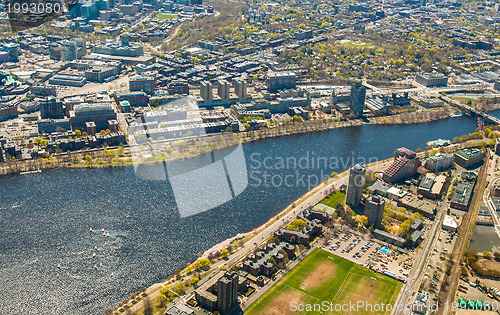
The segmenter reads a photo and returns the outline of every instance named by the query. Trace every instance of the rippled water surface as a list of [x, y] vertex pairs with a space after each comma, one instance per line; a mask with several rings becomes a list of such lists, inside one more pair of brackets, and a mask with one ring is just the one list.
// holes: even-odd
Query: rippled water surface
[[[166, 182], [144, 181], [135, 177], [132, 167], [107, 169], [65, 169], [49, 170], [39, 174], [6, 176], [0, 179], [0, 314], [101, 314], [143, 287], [163, 279], [195, 258], [197, 254], [238, 233], [248, 231], [262, 224], [309, 189], [303, 184], [279, 187], [258, 185], [250, 178], [250, 185], [240, 196], [226, 204], [198, 215], [180, 219], [170, 188]], [[321, 176], [321, 172], [341, 171], [351, 164], [353, 157], [384, 158], [392, 156], [394, 149], [404, 145], [411, 149], [424, 148], [427, 141], [439, 138], [449, 139], [473, 131], [476, 127], [474, 118], [460, 117], [431, 123], [403, 126], [365, 126], [280, 138], [268, 139], [244, 145], [249, 171], [264, 157], [294, 157], [318, 156], [343, 158], [336, 168], [316, 168], [300, 169], [301, 174]], [[284, 170], [268, 169], [269, 174], [294, 173], [298, 170]]]

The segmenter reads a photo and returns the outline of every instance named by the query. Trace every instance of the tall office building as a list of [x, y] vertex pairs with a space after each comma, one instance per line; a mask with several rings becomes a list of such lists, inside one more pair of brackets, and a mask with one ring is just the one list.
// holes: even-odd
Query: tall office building
[[76, 58], [79, 59], [85, 56], [86, 54], [86, 43], [85, 39], [81, 38], [73, 38], [72, 41], [75, 42], [76, 48]]
[[238, 98], [239, 101], [242, 101], [247, 99], [247, 93], [248, 85], [246, 81], [242, 78], [237, 78], [233, 80], [234, 85], [235, 93]]
[[44, 119], [57, 119], [62, 118], [64, 117], [64, 113], [63, 106], [62, 102], [54, 97], [53, 98], [52, 96], [45, 99], [41, 100], [39, 104], [40, 106], [41, 118]]
[[352, 111], [357, 117], [361, 117], [363, 114], [364, 107], [366, 95], [366, 89], [362, 84], [360, 81], [354, 83], [351, 87], [350, 103], [350, 107]]
[[8, 43], [3, 45], [3, 51], [8, 52], [10, 62], [18, 62], [19, 60], [19, 48], [18, 44], [14, 43]]
[[209, 103], [213, 102], [213, 94], [212, 87], [213, 89], [212, 83], [211, 83], [207, 81], [204, 81], [200, 83], [200, 94], [205, 103]]
[[222, 102], [228, 102], [230, 97], [230, 85], [228, 81], [226, 80], [218, 80], [218, 95], [221, 99]]
[[361, 202], [363, 194], [363, 187], [365, 182], [366, 168], [362, 165], [356, 164], [351, 166], [349, 170], [349, 176], [346, 197], [346, 204], [353, 206], [358, 206]]
[[75, 42], [71, 40], [65, 40], [61, 42], [61, 60], [64, 61], [72, 61], [76, 59], [77, 59], [77, 47], [76, 42]]
[[49, 58], [52, 60], [61, 60], [62, 52], [62, 46], [57, 43], [50, 43], [49, 46]]
[[368, 219], [368, 226], [373, 226], [378, 229], [382, 228], [382, 222], [385, 203], [384, 199], [379, 197], [373, 196], [366, 201], [365, 206], [364, 214]]
[[222, 314], [226, 314], [230, 312], [238, 303], [238, 274], [232, 271], [228, 271], [218, 280], [217, 291], [217, 308]]
[[271, 72], [267, 74], [266, 82], [268, 87], [268, 91], [271, 93], [275, 93], [281, 90], [294, 89], [296, 86], [297, 74], [294, 72], [283, 71], [285, 72]]

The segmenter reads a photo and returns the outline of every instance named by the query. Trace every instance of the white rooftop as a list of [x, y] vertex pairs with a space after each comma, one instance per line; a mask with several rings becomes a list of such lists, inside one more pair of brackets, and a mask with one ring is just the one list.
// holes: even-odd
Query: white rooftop
[[446, 215], [443, 222], [443, 226], [446, 226], [455, 229], [459, 226], [458, 225], [455, 220], [454, 220], [452, 216], [448, 215]]

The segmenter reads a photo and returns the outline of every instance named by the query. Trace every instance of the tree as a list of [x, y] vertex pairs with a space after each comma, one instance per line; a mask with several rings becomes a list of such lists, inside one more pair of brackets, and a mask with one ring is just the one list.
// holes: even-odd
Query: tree
[[195, 285], [201, 280], [197, 277], [193, 277], [191, 280], [191, 282], [194, 286]]
[[155, 302], [157, 302], [160, 306], [160, 308], [162, 308], [166, 307], [167, 303], [167, 298], [164, 294], [160, 294], [155, 298]]
[[87, 154], [85, 157], [85, 162], [86, 164], [91, 166], [93, 162], [93, 158], [89, 155]]
[[276, 259], [275, 261], [274, 257], [270, 257], [268, 260], [269, 263], [273, 264], [273, 266], [276, 266], [277, 264]]
[[81, 137], [82, 133], [81, 131], [77, 129], [76, 131], [75, 129], [75, 133], [77, 137]]
[[149, 297], [146, 297], [144, 300], [144, 310], [143, 314], [146, 315], [153, 315], [154, 309], [153, 311], [153, 307], [151, 301]]
[[228, 249], [224, 248], [221, 250], [221, 251], [220, 255], [225, 258], [229, 253]]
[[368, 218], [364, 215], [360, 215], [362, 216], [358, 216], [355, 220], [358, 224], [359, 225], [364, 227], [365, 226], [368, 224]]
[[490, 259], [491, 257], [491, 253], [487, 252], [489, 251], [484, 251], [483, 253], [483, 257], [487, 259]]
[[372, 234], [374, 232], [375, 228], [376, 227], [372, 224], [369, 228], [369, 230]]
[[307, 226], [307, 222], [301, 219], [296, 219], [292, 222], [292, 226], [293, 225], [299, 228], [303, 228]]
[[117, 148], [117, 155], [119, 156], [123, 156], [125, 155], [124, 148], [120, 146], [120, 147]]

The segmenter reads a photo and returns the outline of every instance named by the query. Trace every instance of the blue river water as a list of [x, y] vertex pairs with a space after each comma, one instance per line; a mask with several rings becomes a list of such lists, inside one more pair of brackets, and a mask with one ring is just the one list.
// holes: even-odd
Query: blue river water
[[[184, 218], [179, 217], [170, 186], [161, 181], [154, 182], [137, 178], [132, 167], [101, 169], [63, 169], [47, 170], [40, 174], [3, 176], [0, 180], [0, 314], [101, 314], [140, 289], [163, 279], [196, 258], [197, 254], [236, 234], [249, 231], [264, 223], [333, 171], [342, 171], [355, 162], [371, 161], [391, 157], [395, 149], [404, 145], [411, 149], [424, 148], [427, 142], [438, 138], [449, 139], [472, 132], [477, 127], [475, 119], [468, 117], [458, 117], [434, 122], [409, 125], [379, 126], [369, 125], [261, 140], [243, 145], [249, 177], [248, 187], [236, 198], [214, 209]], [[283, 166], [280, 162], [289, 158], [308, 162]], [[294, 179], [286, 183], [282, 181], [286, 173]]]

